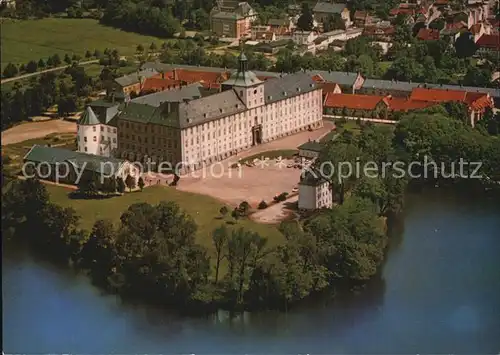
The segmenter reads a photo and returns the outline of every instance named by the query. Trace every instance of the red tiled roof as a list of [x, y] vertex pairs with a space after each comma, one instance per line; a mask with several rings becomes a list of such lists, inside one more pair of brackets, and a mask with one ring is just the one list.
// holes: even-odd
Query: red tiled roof
[[393, 35], [395, 32], [395, 28], [392, 26], [383, 27], [375, 26], [366, 26], [363, 31], [363, 35], [371, 36], [378, 35]]
[[174, 80], [169, 78], [165, 79], [161, 78], [156, 78], [153, 77], [145, 79], [144, 83], [142, 87], [142, 90], [147, 91], [153, 90], [154, 91], [161, 91], [172, 88], [178, 87], [182, 84], [180, 80]]
[[381, 102], [385, 98], [382, 96], [369, 95], [349, 94], [338, 94], [328, 93], [325, 99], [324, 106], [330, 108], [343, 108], [368, 110], [372, 110], [376, 108], [377, 104]]
[[491, 35], [483, 34], [478, 40], [476, 43], [479, 47], [492, 49], [499, 50], [500, 50], [500, 36], [498, 35]]
[[408, 100], [415, 101], [440, 103], [453, 101], [462, 102], [468, 105], [468, 107], [475, 111], [482, 110], [487, 107], [493, 107], [493, 103], [491, 98], [488, 94], [455, 90], [430, 89], [422, 88], [414, 88]]
[[477, 23], [477, 24], [472, 25], [469, 30], [473, 35], [475, 35], [479, 33], [481, 29], [482, 24], [481, 23]]
[[354, 15], [354, 19], [361, 20], [365, 20], [367, 16], [367, 12], [365, 11], [363, 11], [357, 10]]
[[411, 93], [410, 100], [422, 101], [435, 102], [458, 101], [463, 102], [465, 99], [466, 93], [465, 91], [453, 90], [432, 89], [420, 88], [414, 88]]
[[325, 82], [325, 80], [318, 74], [314, 75], [312, 78], [315, 82], [319, 83], [320, 82]]
[[489, 95], [481, 93], [467, 92], [465, 98], [465, 103], [475, 111], [479, 111], [484, 109], [487, 107], [491, 107], [492, 109], [494, 105], [491, 98]]
[[323, 94], [332, 93], [338, 88], [341, 88], [337, 85], [339, 84], [326, 82], [321, 85], [323, 93]]
[[222, 84], [218, 83], [203, 82], [201, 83], [204, 88], [211, 89], [220, 89]]
[[395, 97], [388, 97], [383, 99], [390, 111], [407, 111], [421, 109], [435, 105], [437, 104], [433, 102], [423, 101], [419, 101], [411, 100], [407, 98]]
[[444, 5], [448, 4], [448, 0], [436, 0], [434, 3], [434, 5]]
[[269, 31], [265, 31], [263, 32], [258, 32], [256, 33], [256, 37], [257, 39], [272, 40], [274, 33], [275, 32]]
[[230, 74], [226, 72], [220, 73], [216, 72], [193, 71], [182, 69], [174, 69], [172, 72], [168, 73], [168, 77], [175, 80], [180, 80], [187, 83], [204, 82], [211, 83], [215, 83], [223, 81], [229, 78]]
[[458, 21], [460, 22], [451, 23], [447, 23], [445, 28], [449, 30], [455, 29], [459, 29], [466, 28], [467, 26], [467, 24], [463, 21]]
[[439, 40], [440, 36], [440, 34], [439, 30], [433, 29], [421, 28], [418, 33], [417, 36], [418, 39], [423, 40]]

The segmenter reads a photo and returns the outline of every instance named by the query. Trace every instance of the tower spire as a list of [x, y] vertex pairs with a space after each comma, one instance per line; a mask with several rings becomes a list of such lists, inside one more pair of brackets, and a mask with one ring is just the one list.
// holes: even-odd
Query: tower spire
[[238, 58], [239, 64], [239, 71], [240, 73], [244, 73], [247, 71], [248, 67], [248, 61], [246, 56], [244, 53], [244, 43], [242, 39], [240, 39], [240, 54]]

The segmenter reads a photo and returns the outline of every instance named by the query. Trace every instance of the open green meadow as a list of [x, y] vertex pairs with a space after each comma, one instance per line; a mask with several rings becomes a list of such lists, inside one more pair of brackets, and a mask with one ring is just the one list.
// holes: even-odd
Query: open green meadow
[[223, 223], [230, 229], [242, 227], [258, 233], [262, 236], [268, 238], [268, 247], [284, 242], [284, 238], [275, 225], [259, 224], [246, 218], [240, 219], [233, 224], [226, 223], [234, 221], [230, 216], [220, 219], [219, 210], [224, 204], [209, 196], [179, 191], [172, 187], [162, 186], [147, 187], [142, 191], [131, 192], [120, 196], [97, 200], [93, 199], [71, 199], [69, 195], [72, 190], [57, 185], [46, 185], [52, 201], [61, 206], [74, 208], [81, 217], [81, 227], [90, 230], [97, 219], [108, 219], [117, 223], [121, 215], [131, 204], [144, 202], [152, 204], [156, 204], [162, 201], [174, 201], [185, 211], [193, 217], [198, 226], [198, 242], [213, 251], [211, 232]]
[[2, 23], [1, 40], [2, 69], [9, 62], [19, 64], [28, 62], [32, 60], [46, 59], [50, 56], [57, 53], [62, 57], [66, 54], [75, 54], [83, 56], [88, 49], [92, 52], [96, 49], [103, 51], [107, 48], [117, 49], [121, 55], [133, 55], [138, 44], [142, 44], [146, 49], [154, 41], [159, 48], [165, 39], [128, 32], [101, 25], [97, 20], [86, 19], [46, 18], [38, 20], [18, 20], [6, 21]]

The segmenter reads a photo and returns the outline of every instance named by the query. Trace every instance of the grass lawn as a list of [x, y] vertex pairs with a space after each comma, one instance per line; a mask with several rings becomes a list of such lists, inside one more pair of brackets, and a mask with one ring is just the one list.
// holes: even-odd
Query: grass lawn
[[2, 45], [2, 69], [9, 61], [18, 64], [49, 57], [57, 53], [63, 58], [66, 53], [84, 56], [86, 49], [93, 52], [96, 48], [102, 52], [106, 48], [116, 48], [121, 55], [133, 55], [138, 44], [142, 44], [146, 49], [154, 41], [159, 48], [165, 40], [160, 38], [123, 31], [99, 24], [97, 20], [86, 19], [46, 18], [38, 20], [5, 21], [2, 25], [1, 37]]
[[337, 127], [337, 133], [341, 133], [344, 131], [349, 131], [355, 135], [360, 134], [361, 130], [361, 128], [359, 124], [354, 120], [347, 120], [347, 122], [346, 122], [340, 126], [339, 124]]
[[[73, 207], [82, 218], [81, 227], [90, 230], [97, 219], [109, 219], [117, 223], [121, 215], [131, 204], [142, 202], [156, 204], [162, 201], [173, 201], [179, 204], [181, 208], [194, 218], [198, 226], [198, 242], [213, 251], [211, 235], [213, 229], [224, 223], [229, 229], [242, 227], [257, 232], [261, 235], [268, 238], [268, 245], [272, 246], [284, 242], [284, 236], [277, 230], [276, 226], [256, 223], [248, 219], [240, 219], [233, 226], [218, 218], [222, 203], [208, 196], [179, 191], [172, 187], [160, 186], [154, 186], [146, 188], [142, 191], [127, 193], [121, 196], [101, 200], [69, 199], [70, 190], [60, 186], [46, 185], [53, 202], [65, 207]], [[232, 217], [226, 216], [225, 221], [231, 221]]]
[[326, 135], [322, 138], [320, 140], [321, 143], [323, 143], [331, 141], [339, 132], [338, 133], [337, 129], [334, 129], [331, 131]]
[[382, 61], [384, 62], [380, 62], [379, 65], [381, 69], [382, 73], [382, 75], [386, 73], [391, 66], [392, 65], [392, 61]]
[[279, 157], [286, 158], [290, 158], [297, 154], [299, 150], [271, 150], [273, 151], [269, 151], [256, 154], [240, 160], [240, 163], [250, 162], [254, 160], [255, 159], [260, 159], [265, 158], [274, 159]]

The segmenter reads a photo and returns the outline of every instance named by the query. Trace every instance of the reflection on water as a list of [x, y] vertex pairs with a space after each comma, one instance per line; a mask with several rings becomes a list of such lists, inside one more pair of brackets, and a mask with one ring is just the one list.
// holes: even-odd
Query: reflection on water
[[500, 349], [500, 268], [498, 258], [500, 247], [500, 203], [486, 199], [472, 205], [469, 200], [433, 191], [429, 194], [411, 195], [408, 200], [403, 223], [394, 225], [391, 234], [391, 246], [383, 272], [360, 293], [330, 297], [316, 297], [288, 312], [246, 313], [234, 316], [222, 311], [203, 318], [187, 318], [162, 310], [123, 303], [114, 296], [105, 295], [90, 285], [87, 279], [72, 272], [60, 270], [30, 256], [6, 248], [3, 264], [4, 313], [3, 323], [5, 351], [11, 353], [298, 353], [498, 353]]

